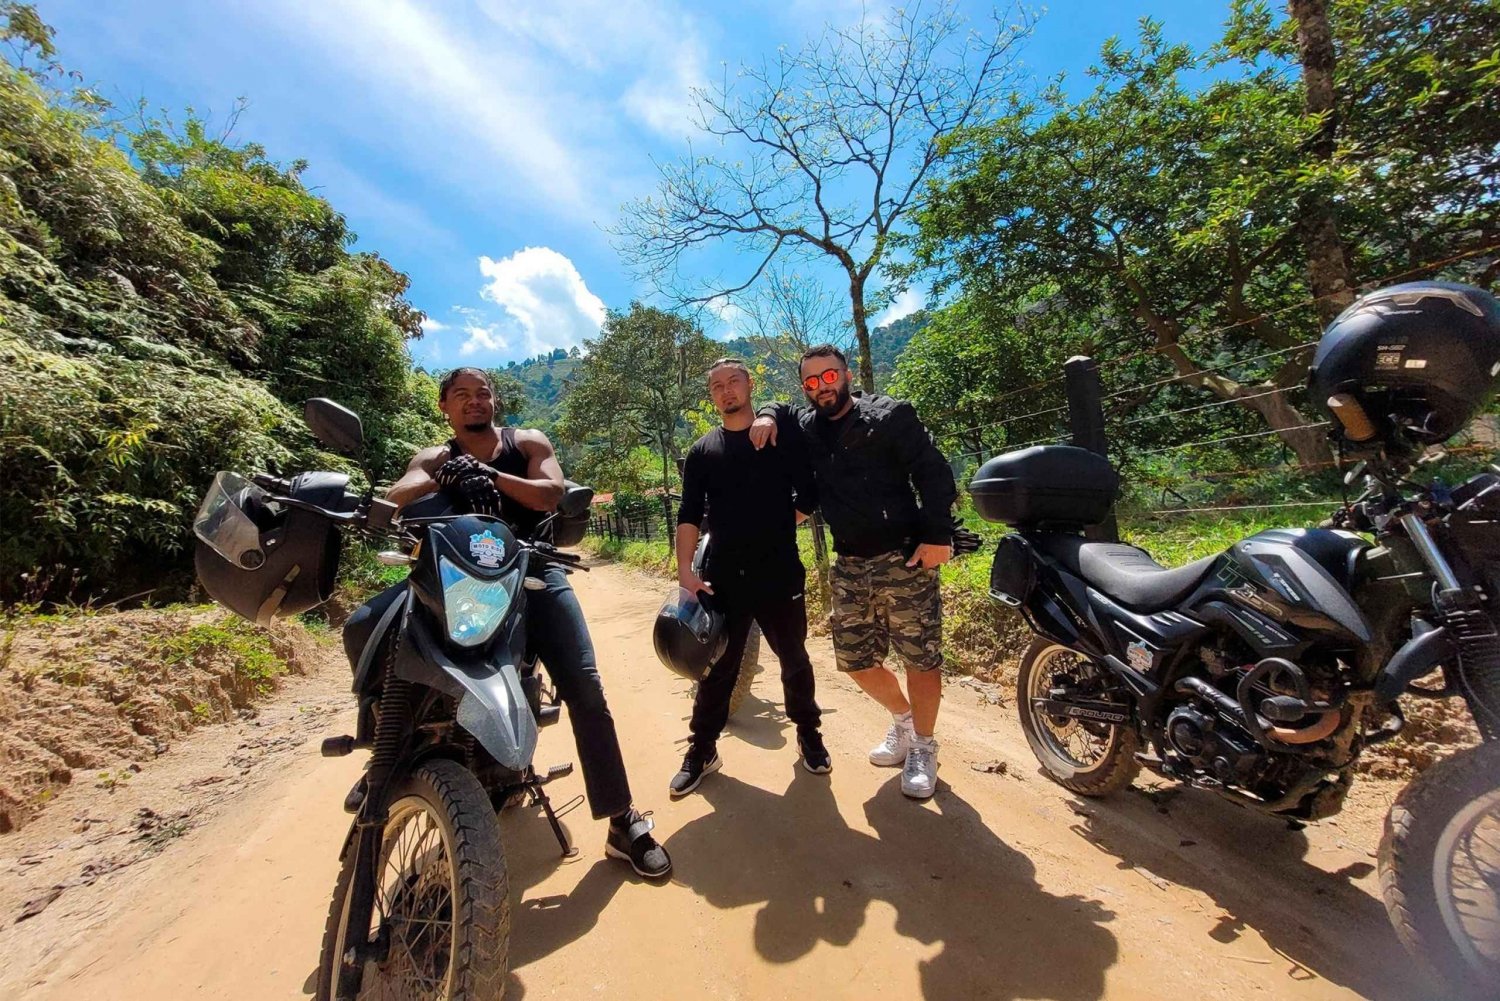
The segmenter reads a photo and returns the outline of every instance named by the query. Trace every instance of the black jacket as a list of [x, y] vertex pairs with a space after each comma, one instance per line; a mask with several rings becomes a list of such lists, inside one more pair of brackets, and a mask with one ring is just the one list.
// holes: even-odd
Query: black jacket
[[958, 495], [952, 471], [910, 403], [879, 395], [857, 396], [849, 413], [841, 420], [831, 422], [809, 409], [778, 403], [765, 406], [757, 413], [777, 419], [779, 435], [801, 431], [813, 467], [823, 515], [831, 528], [836, 550], [842, 554], [865, 557], [912, 549], [916, 543], [950, 545], [953, 531], [952, 508]]

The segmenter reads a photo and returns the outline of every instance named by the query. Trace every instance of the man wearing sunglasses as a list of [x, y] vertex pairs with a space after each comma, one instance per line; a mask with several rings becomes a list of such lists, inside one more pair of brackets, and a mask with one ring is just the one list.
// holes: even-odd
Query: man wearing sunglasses
[[[952, 556], [952, 508], [958, 494], [952, 472], [910, 403], [879, 395], [853, 396], [846, 358], [836, 346], [824, 344], [808, 349], [801, 361], [802, 386], [811, 409], [774, 404], [762, 409], [750, 432], [754, 447], [777, 443], [778, 431], [798, 430], [813, 467], [823, 515], [830, 526], [838, 556], [832, 571], [833, 607], [830, 620], [838, 666], [894, 717], [884, 741], [868, 754], [872, 764], [903, 768], [902, 791], [911, 798], [927, 799], [936, 791], [937, 745], [934, 735], [941, 695], [942, 639], [938, 567]], [[891, 646], [906, 668], [906, 690], [884, 663]]]

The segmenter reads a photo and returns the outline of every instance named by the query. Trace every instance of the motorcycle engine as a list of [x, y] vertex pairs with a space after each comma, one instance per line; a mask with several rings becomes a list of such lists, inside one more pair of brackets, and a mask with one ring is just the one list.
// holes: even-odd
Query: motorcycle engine
[[1204, 711], [1194, 704], [1185, 704], [1174, 709], [1167, 719], [1165, 729], [1171, 748], [1193, 765], [1194, 770], [1210, 775], [1224, 785], [1238, 785], [1247, 781], [1263, 755], [1248, 733]]

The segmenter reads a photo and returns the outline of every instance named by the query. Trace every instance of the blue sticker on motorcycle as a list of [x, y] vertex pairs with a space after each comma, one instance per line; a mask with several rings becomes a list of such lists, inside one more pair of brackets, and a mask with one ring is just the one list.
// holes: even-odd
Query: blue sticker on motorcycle
[[483, 533], [471, 535], [469, 546], [471, 556], [480, 567], [493, 568], [500, 566], [505, 558], [505, 548], [503, 540], [495, 537], [491, 531], [487, 530]]

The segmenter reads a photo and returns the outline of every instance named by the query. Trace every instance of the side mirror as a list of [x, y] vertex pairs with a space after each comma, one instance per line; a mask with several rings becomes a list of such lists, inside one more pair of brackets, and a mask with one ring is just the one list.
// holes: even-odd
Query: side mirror
[[586, 515], [592, 504], [594, 493], [592, 488], [565, 481], [565, 492], [558, 504], [557, 511], [559, 516], [567, 518], [574, 518]]
[[333, 450], [350, 455], [358, 455], [363, 445], [362, 424], [358, 415], [346, 408], [326, 398], [313, 398], [305, 403], [304, 417], [307, 425], [318, 440]]

